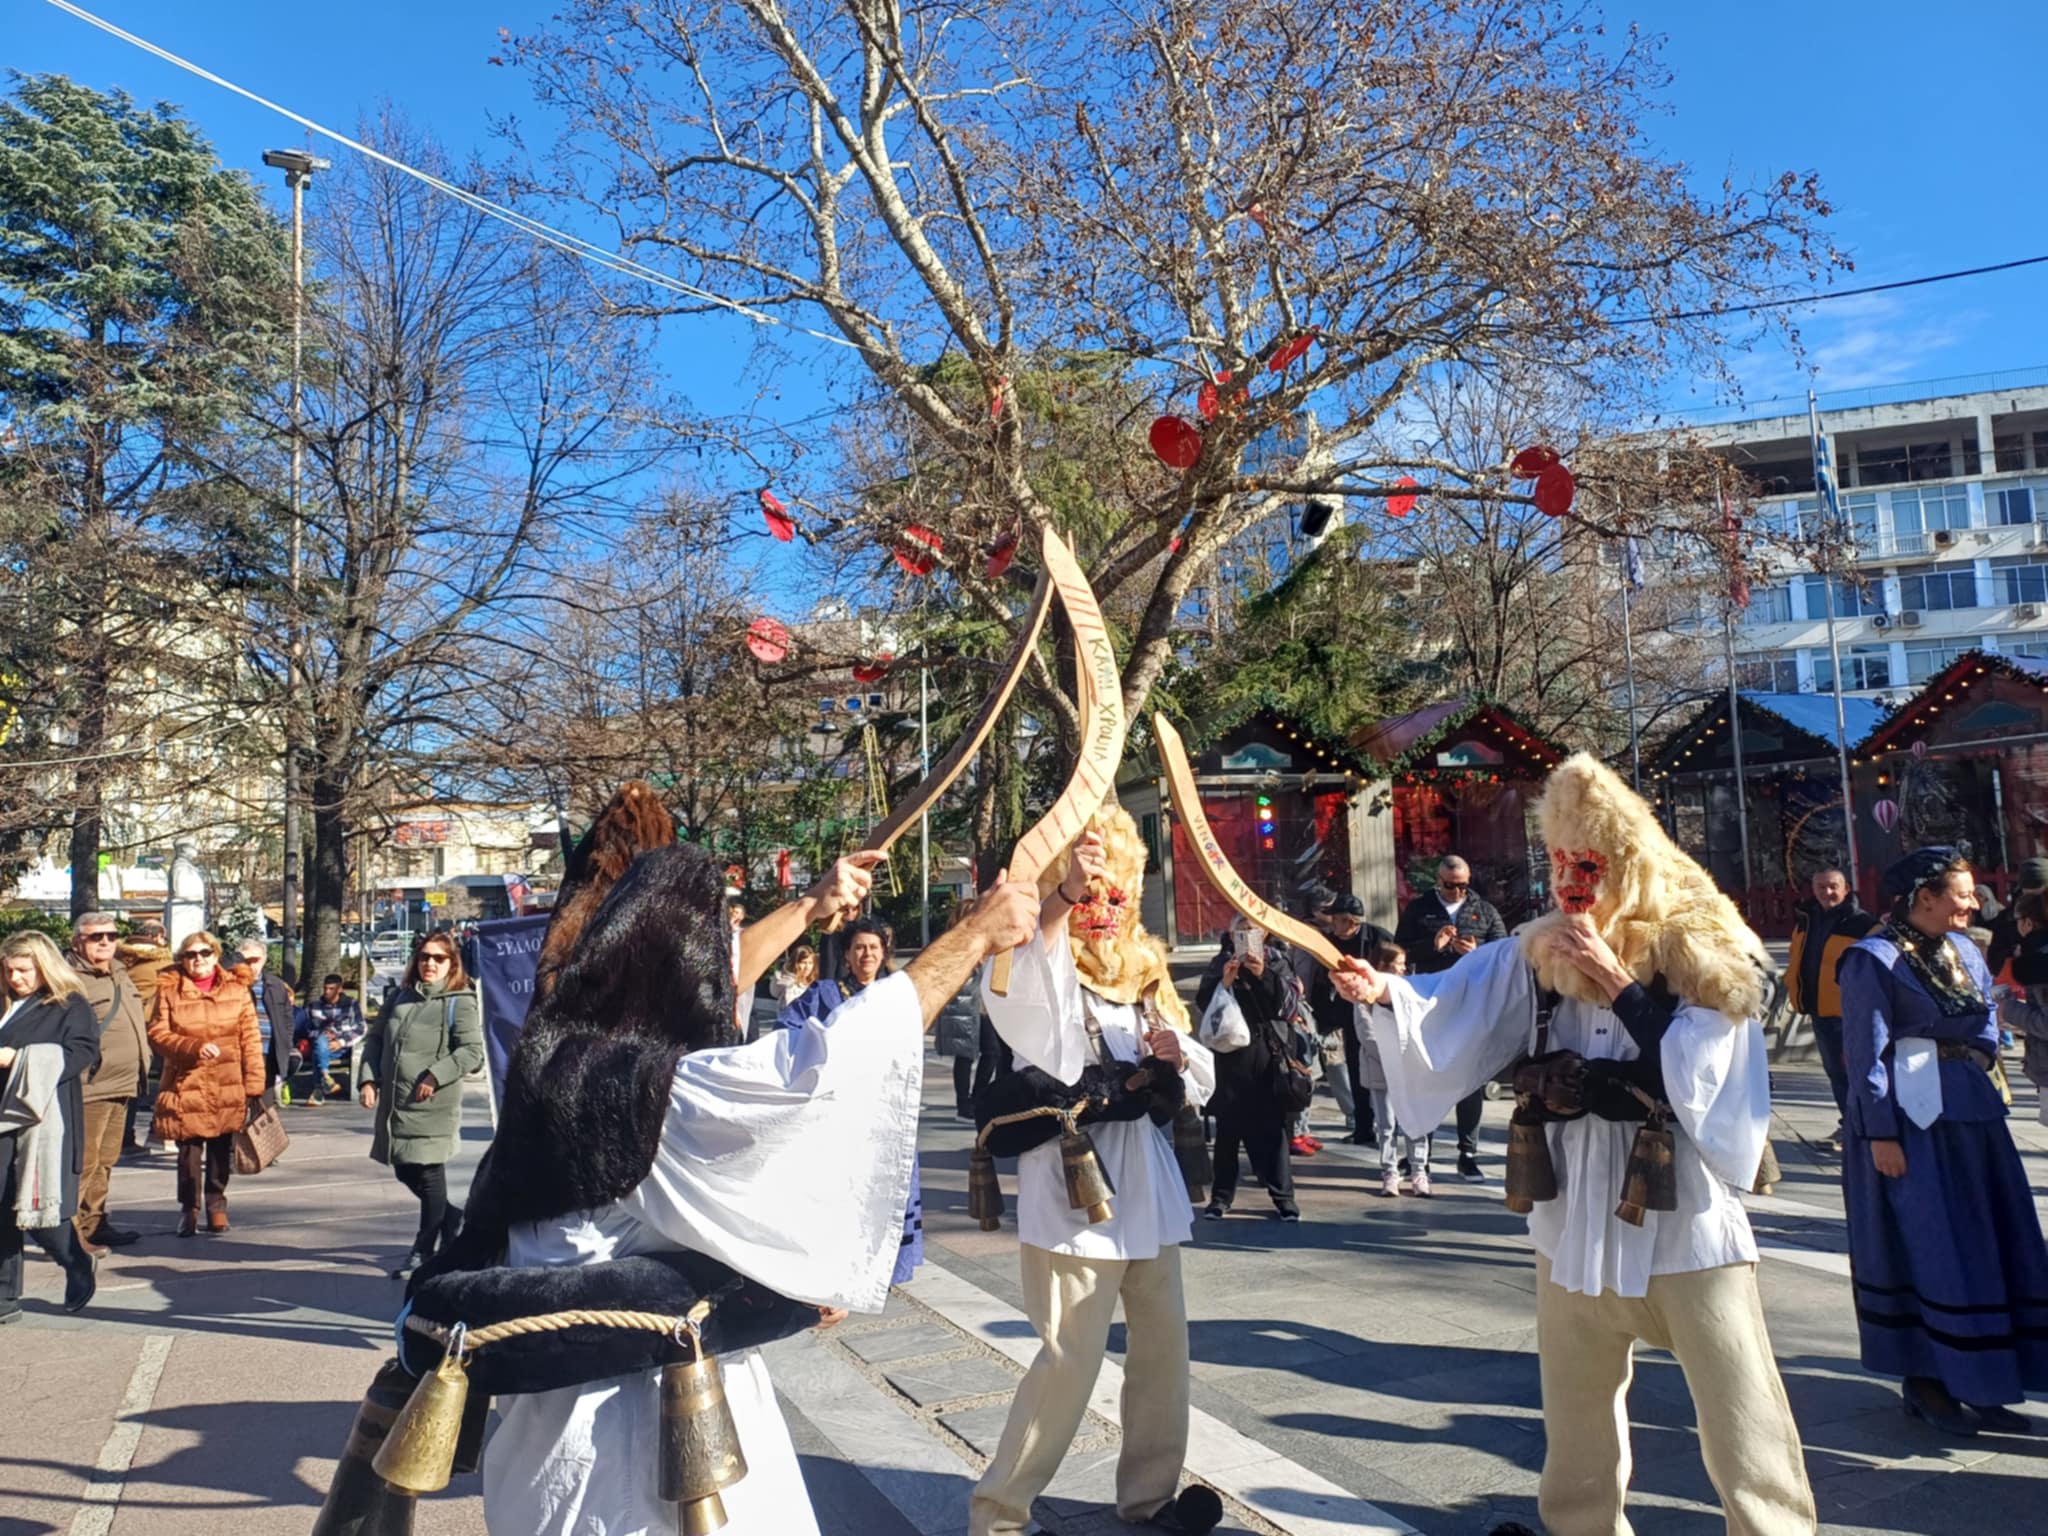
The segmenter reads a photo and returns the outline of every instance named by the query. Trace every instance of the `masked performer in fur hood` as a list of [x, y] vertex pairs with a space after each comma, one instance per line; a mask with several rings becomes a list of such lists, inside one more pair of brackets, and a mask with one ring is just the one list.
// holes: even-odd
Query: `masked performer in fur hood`
[[1539, 1357], [1547, 1442], [1538, 1509], [1549, 1536], [1628, 1536], [1623, 1504], [1630, 1471], [1626, 1402], [1636, 1340], [1673, 1352], [1692, 1391], [1706, 1465], [1733, 1536], [1804, 1536], [1817, 1526], [1799, 1440], [1766, 1330], [1756, 1283], [1757, 1250], [1740, 1196], [1756, 1177], [1770, 1117], [1766, 1059], [1759, 1021], [1768, 958], [1761, 944], [1705, 873], [1670, 842], [1647, 808], [1611, 771], [1581, 753], [1553, 772], [1538, 812], [1559, 908], [1523, 928], [1518, 943], [1486, 946], [1433, 977], [1384, 977], [1359, 964], [1336, 985], [1367, 1010], [1401, 1124], [1436, 1124], [1462, 1096], [1522, 1056], [1510, 1145], [1509, 1204], [1526, 1211], [1537, 1257]]
[[[914, 962], [825, 1017], [743, 1047], [734, 1025], [735, 968], [721, 872], [701, 848], [668, 846], [641, 853], [610, 882], [622, 859], [591, 857], [593, 837], [572, 857], [563, 908], [589, 924], [571, 942], [546, 944], [547, 984], [524, 1028], [508, 1071], [498, 1132], [473, 1184], [461, 1235], [416, 1276], [399, 1331], [402, 1362], [428, 1392], [444, 1352], [435, 1329], [549, 1318], [553, 1329], [478, 1347], [467, 1370], [469, 1406], [498, 1393], [501, 1418], [483, 1468], [486, 1522], [494, 1533], [673, 1532], [689, 1490], [691, 1401], [664, 1374], [705, 1354], [723, 1356], [723, 1393], [742, 1466], [722, 1453], [709, 1468], [730, 1536], [815, 1536], [817, 1528], [765, 1366], [751, 1346], [815, 1325], [832, 1309], [880, 1310], [898, 1249], [919, 1111], [925, 1029], [986, 956], [1028, 939], [1039, 917], [1035, 890], [998, 884]], [[401, 1426], [387, 1443], [405, 1446], [403, 1480], [383, 1461], [371, 1479], [356, 1445], [374, 1436], [374, 1387], [316, 1531], [355, 1531], [354, 1514], [396, 1486], [430, 1490], [446, 1481], [447, 1458], [421, 1472], [424, 1438]], [[842, 861], [785, 919], [797, 927], [859, 904], [868, 878], [857, 861]], [[679, 1328], [656, 1331], [582, 1321], [593, 1310], [683, 1318], [705, 1303], [699, 1347]], [[695, 1504], [681, 1529], [713, 1528]]]
[[[1051, 1480], [1075, 1435], [1099, 1372], [1115, 1308], [1122, 1300], [1128, 1329], [1116, 1511], [1127, 1521], [1169, 1531], [1206, 1532], [1221, 1518], [1220, 1499], [1199, 1485], [1176, 1495], [1188, 1437], [1188, 1335], [1178, 1247], [1192, 1235], [1192, 1204], [1171, 1128], [1181, 1108], [1206, 1103], [1215, 1086], [1213, 1057], [1189, 1034], [1187, 1013], [1168, 976], [1164, 946], [1141, 929], [1136, 912], [1145, 863], [1145, 847], [1129, 814], [1111, 805], [1048, 874], [1039, 933], [1017, 956], [1007, 997], [982, 989], [989, 1017], [1016, 1065], [976, 1097], [990, 1152], [1018, 1156], [1018, 1222], [1025, 1307], [1042, 1346], [1014, 1401], [1000, 1444], [971, 1500], [971, 1536], [1026, 1531], [1032, 1502]], [[1106, 1220], [1070, 1206], [1057, 1119], [1042, 1118], [995, 1126], [1001, 1116], [1074, 1105], [1112, 1191]]]

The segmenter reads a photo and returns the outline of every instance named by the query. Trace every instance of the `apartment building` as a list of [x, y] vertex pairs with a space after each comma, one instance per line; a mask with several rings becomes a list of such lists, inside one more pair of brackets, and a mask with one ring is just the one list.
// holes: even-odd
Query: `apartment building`
[[1845, 691], [1885, 703], [1904, 697], [1972, 647], [2013, 655], [2048, 656], [2048, 369], [2032, 375], [1981, 379], [1966, 391], [1906, 399], [1822, 400], [1821, 421], [1852, 546], [1830, 584], [1814, 571], [1811, 551], [1799, 548], [1819, 515], [1806, 411], [1697, 429], [1701, 438], [1739, 470], [1755, 491], [1748, 524], [1758, 551], [1750, 572], [1751, 602], [1737, 633], [1737, 668], [1744, 688], [1773, 693], [1828, 692], [1834, 683], [1826, 623], [1830, 588]]

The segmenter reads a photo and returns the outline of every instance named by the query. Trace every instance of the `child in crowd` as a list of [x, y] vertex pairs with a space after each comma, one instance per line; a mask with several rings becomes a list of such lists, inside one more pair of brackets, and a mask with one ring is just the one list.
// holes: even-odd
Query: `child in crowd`
[[[1359, 1083], [1371, 1097], [1374, 1125], [1377, 1130], [1381, 1169], [1381, 1196], [1395, 1199], [1401, 1194], [1400, 1164], [1405, 1160], [1412, 1169], [1411, 1192], [1426, 1199], [1432, 1195], [1429, 1167], [1432, 1137], [1426, 1133], [1418, 1139], [1397, 1128], [1389, 1100], [1386, 1076], [1370, 1032], [1361, 1024], [1358, 1030], [1360, 1041]], [[1407, 975], [1408, 969], [1405, 947], [1387, 940], [1374, 946], [1368, 963], [1384, 974]]]

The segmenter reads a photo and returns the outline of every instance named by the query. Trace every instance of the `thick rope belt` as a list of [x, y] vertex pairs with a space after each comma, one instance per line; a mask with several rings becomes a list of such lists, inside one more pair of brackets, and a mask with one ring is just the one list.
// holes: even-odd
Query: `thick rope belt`
[[433, 1323], [408, 1312], [405, 1321], [406, 1329], [447, 1347], [459, 1331], [464, 1355], [505, 1340], [580, 1327], [597, 1327], [657, 1333], [674, 1339], [679, 1345], [688, 1342], [701, 1354], [699, 1330], [717, 1304], [738, 1291], [742, 1283], [736, 1279], [699, 1301], [683, 1316], [621, 1309], [575, 1309], [510, 1319], [471, 1329], [458, 1322], [451, 1326]]

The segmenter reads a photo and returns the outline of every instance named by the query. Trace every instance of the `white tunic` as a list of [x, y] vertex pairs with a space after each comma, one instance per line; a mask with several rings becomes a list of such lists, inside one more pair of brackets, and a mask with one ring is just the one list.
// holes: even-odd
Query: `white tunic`
[[[1114, 1190], [1110, 1220], [1094, 1226], [1068, 1204], [1057, 1138], [1029, 1150], [1018, 1158], [1018, 1228], [1022, 1242], [1051, 1251], [1087, 1259], [1140, 1260], [1155, 1258], [1163, 1247], [1187, 1242], [1192, 1233], [1192, 1209], [1168, 1131], [1142, 1118], [1134, 1121], [1089, 1124], [1086, 1128]], [[1063, 929], [1049, 950], [1041, 934], [1015, 952], [1009, 996], [1000, 998], [988, 990], [985, 970], [982, 999], [994, 1026], [1020, 1064], [1036, 1067], [1069, 1086], [1078, 1081], [1091, 1056], [1084, 1007], [1092, 1013], [1108, 1052], [1118, 1061], [1135, 1063], [1145, 1055], [1143, 1021], [1136, 1005], [1112, 1003], [1084, 991]], [[1215, 1091], [1214, 1060], [1207, 1047], [1183, 1033], [1187, 1101], [1200, 1108]]]
[[[692, 1053], [678, 1062], [655, 1165], [637, 1190], [611, 1206], [512, 1229], [508, 1262], [515, 1265], [578, 1264], [680, 1248], [703, 1252], [791, 1299], [866, 1312], [882, 1308], [898, 1251], [914, 1153], [923, 1064], [922, 1013], [912, 980], [895, 976], [874, 984], [822, 1021], [774, 1032], [754, 1045]], [[482, 1466], [487, 1527], [499, 1536], [664, 1536], [677, 1530], [677, 1507], [658, 1498], [659, 1372], [648, 1372], [546, 1393], [506, 1397]], [[764, 1361], [752, 1351], [724, 1362], [725, 1386], [750, 1474], [724, 1493], [728, 1536], [812, 1536], [818, 1530]]]
[[[1651, 1277], [1756, 1261], [1757, 1250], [1740, 1194], [1754, 1183], [1767, 1134], [1770, 1111], [1767, 1054], [1758, 1021], [1736, 1021], [1705, 1007], [1681, 1003], [1661, 1044], [1665, 1095], [1675, 1113], [1676, 1210], [1649, 1213], [1639, 1228], [1614, 1217], [1637, 1125], [1587, 1116], [1547, 1127], [1560, 1187], [1559, 1198], [1536, 1204], [1528, 1219], [1532, 1243], [1550, 1262], [1553, 1281], [1570, 1292], [1642, 1297]], [[1390, 977], [1387, 1004], [1360, 1012], [1379, 1048], [1397, 1121], [1403, 1125], [1438, 1125], [1458, 1101], [1534, 1046], [1537, 991], [1534, 975], [1514, 941], [1482, 946], [1443, 972], [1421, 977]], [[1554, 1011], [1547, 1045], [1593, 1059], [1631, 1060], [1641, 1053], [1616, 1016], [1608, 1009], [1565, 998]]]

